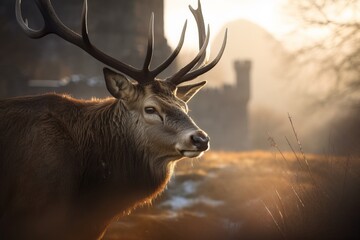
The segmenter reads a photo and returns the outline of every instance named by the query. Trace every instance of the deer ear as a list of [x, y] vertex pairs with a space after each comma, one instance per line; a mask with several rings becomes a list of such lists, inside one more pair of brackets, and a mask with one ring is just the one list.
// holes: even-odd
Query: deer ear
[[136, 91], [136, 88], [133, 83], [130, 82], [127, 78], [127, 77], [110, 69], [105, 67], [103, 70], [106, 84], [106, 86], [108, 90], [112, 96], [118, 99], [127, 100], [132, 96], [133, 96], [135, 91]]
[[206, 83], [206, 81], [204, 81], [194, 84], [177, 87], [176, 92], [176, 96], [185, 102], [187, 102], [203, 87]]

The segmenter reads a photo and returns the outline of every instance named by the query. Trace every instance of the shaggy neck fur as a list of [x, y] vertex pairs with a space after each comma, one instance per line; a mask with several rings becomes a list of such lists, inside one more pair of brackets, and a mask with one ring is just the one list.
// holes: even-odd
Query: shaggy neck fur
[[79, 147], [79, 154], [81, 157], [79, 177], [80, 187], [80, 192], [84, 200], [90, 199], [94, 199], [94, 204], [102, 204], [107, 205], [111, 202], [115, 203], [116, 211], [124, 211], [134, 207], [139, 204], [148, 202], [163, 190], [170, 177], [174, 164], [168, 156], [161, 156], [157, 153], [152, 151], [150, 140], [145, 136], [139, 120], [132, 112], [127, 110], [123, 104], [119, 101], [112, 99], [102, 102], [89, 104], [80, 110], [82, 115], [74, 125], [74, 129], [81, 129], [84, 131], [78, 131], [74, 138]]

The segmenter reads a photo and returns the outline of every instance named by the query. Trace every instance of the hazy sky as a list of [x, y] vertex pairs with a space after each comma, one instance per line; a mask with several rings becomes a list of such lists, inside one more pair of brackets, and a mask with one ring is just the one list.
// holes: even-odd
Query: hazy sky
[[[210, 24], [212, 36], [213, 38], [226, 23], [239, 19], [245, 19], [258, 24], [274, 35], [276, 38], [280, 39], [291, 30], [292, 30], [293, 26], [290, 22], [284, 10], [286, 0], [203, 0], [201, 2], [206, 25]], [[187, 18], [189, 22], [188, 26], [186, 47], [191, 48], [196, 48], [198, 45], [190, 44], [197, 40], [196, 24], [188, 8], [189, 4], [196, 8], [197, 6], [197, 0], [165, 0], [165, 33], [171, 46], [175, 46], [178, 40], [183, 24]]]

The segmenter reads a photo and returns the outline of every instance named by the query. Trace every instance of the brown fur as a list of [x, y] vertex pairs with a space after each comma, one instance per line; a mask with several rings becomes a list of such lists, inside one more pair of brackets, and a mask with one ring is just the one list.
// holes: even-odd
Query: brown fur
[[[1, 100], [0, 107], [0, 239], [30, 239], [61, 239], [96, 239], [100, 237], [113, 218], [139, 205], [150, 201], [163, 190], [170, 177], [176, 160], [182, 157], [174, 148], [183, 132], [199, 130], [187, 114], [187, 107], [185, 103], [173, 95], [173, 90], [156, 80], [152, 85], [146, 86], [137, 85], [132, 99], [127, 101], [111, 98], [102, 100], [82, 101], [64, 95], [50, 94]], [[164, 117], [163, 122], [144, 118], [142, 110], [148, 99], [156, 103]]]

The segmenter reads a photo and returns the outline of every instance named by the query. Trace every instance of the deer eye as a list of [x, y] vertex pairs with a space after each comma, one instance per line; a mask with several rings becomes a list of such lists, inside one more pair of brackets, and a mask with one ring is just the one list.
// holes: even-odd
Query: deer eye
[[153, 107], [145, 107], [145, 113], [150, 114], [157, 114], [157, 110]]
[[163, 118], [160, 113], [159, 113], [155, 107], [145, 107], [144, 109], [145, 113], [149, 115], [149, 117], [151, 117], [153, 119], [158, 119], [162, 121], [163, 123]]

